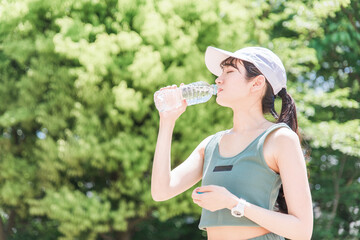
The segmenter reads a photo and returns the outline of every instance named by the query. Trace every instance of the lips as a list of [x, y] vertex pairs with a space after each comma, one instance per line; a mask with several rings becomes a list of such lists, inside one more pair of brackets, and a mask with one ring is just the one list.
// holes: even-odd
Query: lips
[[217, 94], [218, 94], [222, 91], [224, 90], [222, 88], [218, 88]]

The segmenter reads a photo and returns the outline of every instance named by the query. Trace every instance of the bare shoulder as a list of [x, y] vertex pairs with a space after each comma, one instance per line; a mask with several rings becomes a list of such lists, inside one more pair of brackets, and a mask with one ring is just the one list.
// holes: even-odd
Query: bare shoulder
[[281, 127], [281, 128], [274, 130], [269, 136], [269, 138], [274, 145], [280, 145], [283, 147], [290, 146], [295, 144], [300, 146], [300, 141], [298, 135], [292, 130], [286, 127]]
[[215, 135], [211, 135], [207, 137], [200, 142], [200, 144], [196, 147], [195, 151], [200, 152], [203, 156], [206, 147], [211, 140], [214, 136]]
[[[299, 155], [302, 155], [302, 151], [299, 137], [295, 132], [290, 129], [285, 127], [281, 127], [270, 133], [266, 141], [265, 148], [267, 154], [274, 157], [272, 158], [277, 162], [282, 159], [288, 159], [289, 156], [297, 156], [298, 160], [303, 158]], [[294, 157], [290, 159], [295, 159]], [[304, 160], [299, 160], [302, 161]]]
[[209, 136], [204, 139], [204, 140], [198, 145], [203, 147], [205, 148], [210, 141], [216, 136], [222, 135], [221, 136], [227, 133], [228, 132], [230, 131], [228, 130], [221, 130], [223, 131], [216, 132], [216, 133]]
[[200, 144], [205, 147], [210, 141], [214, 136], [216, 134], [212, 134], [214, 135], [211, 135], [205, 138]]

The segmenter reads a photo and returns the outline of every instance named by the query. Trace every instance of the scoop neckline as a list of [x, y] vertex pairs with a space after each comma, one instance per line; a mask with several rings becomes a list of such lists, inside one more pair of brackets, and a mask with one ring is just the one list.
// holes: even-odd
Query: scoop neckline
[[219, 145], [220, 142], [222, 138], [227, 131], [224, 131], [223, 135], [222, 133], [221, 135], [217, 141], [216, 145], [216, 149], [215, 150], [218, 156], [223, 159], [232, 159], [237, 157], [241, 155], [252, 145], [257, 141], [257, 139], [264, 135], [264, 134], [275, 126], [283, 124], [281, 123], [276, 123], [278, 124], [274, 124], [269, 127], [264, 131], [260, 134], [247, 145], [242, 151], [238, 153], [233, 156], [229, 157], [225, 157], [220, 154]]

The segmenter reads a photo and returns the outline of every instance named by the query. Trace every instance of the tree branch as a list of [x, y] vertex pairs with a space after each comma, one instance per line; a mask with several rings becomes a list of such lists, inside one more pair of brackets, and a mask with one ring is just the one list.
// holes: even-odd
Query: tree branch
[[354, 73], [350, 73], [349, 76], [351, 76], [355, 77], [355, 78], [359, 83], [360, 85], [360, 76], [358, 74]]
[[359, 32], [359, 31], [354, 20], [353, 14], [348, 11], [342, 6], [341, 5], [341, 10], [343, 11], [350, 21], [351, 24], [355, 30], [355, 31]]
[[333, 174], [334, 186], [334, 190], [335, 192], [334, 197], [332, 210], [329, 217], [329, 221], [326, 227], [327, 230], [330, 230], [334, 221], [339, 203], [340, 197], [341, 197], [340, 192], [340, 181], [342, 177], [346, 161], [346, 157], [343, 157], [340, 164], [341, 164], [338, 173]]

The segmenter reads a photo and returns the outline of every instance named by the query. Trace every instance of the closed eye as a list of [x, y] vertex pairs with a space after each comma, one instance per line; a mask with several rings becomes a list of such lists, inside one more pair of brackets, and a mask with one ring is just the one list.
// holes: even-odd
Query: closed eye
[[223, 72], [227, 74], [229, 74], [236, 71], [236, 70], [239, 71], [237, 69], [232, 66], [228, 65], [227, 65], [223, 67]]

